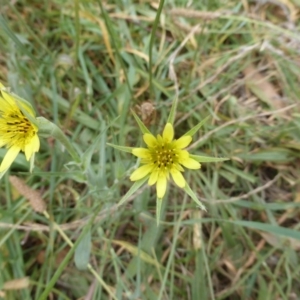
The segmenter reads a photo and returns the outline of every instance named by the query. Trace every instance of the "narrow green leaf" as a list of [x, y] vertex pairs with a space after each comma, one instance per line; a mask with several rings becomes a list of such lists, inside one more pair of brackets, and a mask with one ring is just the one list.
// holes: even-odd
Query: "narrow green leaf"
[[245, 161], [254, 162], [264, 162], [268, 161], [273, 162], [286, 162], [290, 161], [294, 159], [293, 155], [293, 151], [291, 151], [287, 149], [275, 147], [274, 148], [270, 148], [262, 150], [257, 151], [259, 152], [242, 153], [237, 155], [237, 157], [244, 159]]
[[133, 110], [131, 111], [136, 121], [137, 122], [140, 129], [143, 134], [147, 133], [151, 134], [151, 133], [148, 129], [144, 124]]
[[207, 121], [210, 117], [211, 116], [208, 116], [205, 118], [199, 123], [190, 130], [183, 135], [184, 136], [193, 136]]
[[256, 181], [257, 183], [258, 178], [250, 173], [249, 173], [244, 170], [240, 170], [236, 168], [229, 165], [224, 165], [224, 169], [225, 169], [245, 180], [250, 182], [254, 184]]
[[88, 230], [79, 243], [76, 249], [75, 248], [74, 261], [77, 268], [77, 269], [82, 270], [87, 270], [87, 266], [89, 262], [90, 258], [91, 248], [91, 230]]
[[159, 198], [157, 198], [156, 203], [156, 214], [157, 226], [159, 226], [160, 218], [161, 214], [161, 210], [162, 204], [163, 199]]
[[116, 145], [109, 143], [107, 143], [107, 145], [112, 147], [118, 150], [130, 153], [132, 154], [132, 150], [134, 149], [133, 147], [129, 147]]
[[268, 232], [273, 234], [277, 236], [279, 235], [280, 236], [293, 238], [299, 240], [300, 240], [300, 233], [298, 230], [294, 229], [287, 228], [276, 225], [268, 224], [259, 222], [249, 221], [238, 220], [232, 221], [227, 220], [226, 222], [228, 222], [237, 225], [250, 228]]
[[146, 177], [139, 180], [134, 183], [128, 191], [121, 199], [118, 204], [119, 207], [121, 205], [128, 200], [130, 196], [131, 196], [145, 183], [148, 178], [148, 176], [146, 176]]
[[192, 154], [188, 155], [193, 159], [199, 162], [207, 162], [205, 163], [212, 162], [220, 162], [225, 161], [230, 159], [228, 158], [223, 158], [213, 157], [205, 156], [191, 155]]
[[187, 182], [186, 183], [186, 184], [184, 188], [185, 191], [193, 200], [200, 208], [201, 209], [205, 211], [206, 211], [206, 210], [205, 206], [201, 203], [195, 194], [191, 189]]

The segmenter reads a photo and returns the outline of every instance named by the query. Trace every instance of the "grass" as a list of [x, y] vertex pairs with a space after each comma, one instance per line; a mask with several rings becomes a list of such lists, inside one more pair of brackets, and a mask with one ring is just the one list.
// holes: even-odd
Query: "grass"
[[[148, 1], [14, 1], [3, 0], [1, 5], [0, 28], [0, 80], [33, 104], [39, 115], [56, 123], [68, 136], [81, 155], [82, 168], [70, 163], [72, 159], [53, 138], [41, 139], [41, 149], [37, 156], [34, 172], [29, 175], [27, 161], [20, 155], [1, 182], [0, 199], [0, 298], [7, 299], [230, 299], [298, 299], [300, 292], [298, 252], [300, 248], [299, 219], [299, 180], [300, 118], [298, 100], [300, 94], [299, 79], [299, 1], [193, 1], [166, 0], [158, 23], [154, 23], [158, 9], [158, 2]], [[192, 200], [172, 184], [163, 202], [160, 227], [156, 225], [156, 203], [155, 190], [146, 186], [140, 189], [121, 207], [115, 206], [132, 185], [128, 177], [137, 165], [133, 156], [106, 146], [106, 142], [127, 146], [142, 144], [141, 134], [130, 110], [135, 110], [153, 133], [161, 133], [173, 101], [177, 96], [179, 100], [175, 121], [176, 133], [178, 137], [209, 115], [210, 119], [194, 137], [190, 150], [193, 154], [229, 157], [230, 161], [202, 165], [201, 172], [184, 172], [190, 186], [207, 208], [207, 212], [199, 211]], [[36, 213], [32, 204], [10, 184], [9, 175], [15, 175], [24, 180], [27, 186], [42, 193], [49, 214]], [[152, 63], [152, 74], [148, 71], [150, 59]], [[0, 149], [1, 159], [6, 150]], [[152, 59], [149, 55], [151, 41]]]

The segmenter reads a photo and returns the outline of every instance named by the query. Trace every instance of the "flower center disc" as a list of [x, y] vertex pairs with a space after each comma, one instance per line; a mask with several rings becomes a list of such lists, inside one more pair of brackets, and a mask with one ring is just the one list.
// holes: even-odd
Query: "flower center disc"
[[178, 163], [178, 155], [170, 144], [163, 144], [161, 145], [156, 147], [152, 152], [152, 160], [155, 165], [159, 168], [169, 169], [173, 166], [171, 165]]

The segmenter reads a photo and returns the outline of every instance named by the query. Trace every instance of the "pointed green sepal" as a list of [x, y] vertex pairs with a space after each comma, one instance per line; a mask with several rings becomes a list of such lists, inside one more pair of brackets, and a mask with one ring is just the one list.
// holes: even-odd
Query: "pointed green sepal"
[[132, 150], [135, 149], [135, 148], [123, 146], [116, 145], [109, 143], [107, 143], [107, 145], [112, 147], [116, 149], [121, 151], [131, 153], [132, 155]]
[[128, 200], [130, 196], [131, 196], [145, 183], [148, 178], [148, 176], [146, 176], [146, 177], [139, 180], [134, 183], [128, 191], [121, 199], [117, 205], [119, 206], [121, 205]]
[[147, 133], [151, 134], [151, 133], [141, 120], [133, 110], [131, 111], [136, 121], [137, 122], [140, 129], [143, 134]]
[[229, 160], [229, 158], [220, 158], [216, 157], [202, 156], [194, 155], [190, 154], [189, 157], [201, 163], [204, 162], [204, 163], [215, 162], [220, 162]]
[[187, 182], [186, 183], [186, 184], [184, 188], [185, 191], [193, 200], [199, 207], [201, 209], [205, 211], [206, 211], [206, 209], [204, 205], [200, 202], [196, 195], [191, 189]]
[[173, 100], [172, 106], [170, 112], [169, 117], [168, 115], [167, 123], [171, 123], [173, 126], [176, 114], [177, 107], [178, 103], [178, 97], [176, 96], [175, 100]]
[[156, 203], [156, 212], [157, 228], [159, 225], [161, 213], [162, 201], [164, 200], [161, 198], [157, 198]]
[[211, 116], [208, 116], [205, 118], [199, 123], [190, 130], [183, 135], [184, 136], [193, 136], [207, 121], [210, 117]]

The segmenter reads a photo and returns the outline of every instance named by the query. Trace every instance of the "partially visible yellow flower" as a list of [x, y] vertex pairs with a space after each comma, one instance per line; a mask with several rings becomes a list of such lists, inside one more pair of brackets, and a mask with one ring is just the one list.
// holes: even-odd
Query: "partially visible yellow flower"
[[[16, 158], [19, 152], [23, 151], [27, 160], [33, 162], [35, 152], [39, 151], [40, 143], [37, 133], [39, 128], [29, 119], [35, 119], [35, 112], [29, 103], [22, 99], [8, 92], [0, 82], [0, 147], [6, 147], [8, 150], [3, 159], [0, 166], [0, 178], [4, 175]], [[32, 162], [30, 166], [34, 166]]]
[[174, 130], [171, 123], [167, 123], [163, 131], [163, 134], [156, 137], [149, 133], [146, 133], [142, 136], [148, 148], [134, 148], [131, 153], [140, 158], [143, 165], [133, 172], [130, 178], [133, 182], [149, 176], [148, 184], [152, 185], [156, 184], [157, 196], [160, 199], [164, 197], [167, 186], [167, 182], [170, 178], [170, 174], [176, 185], [184, 189], [186, 182], [182, 174], [184, 171], [184, 167], [190, 169], [200, 169], [201, 166], [199, 162], [190, 157], [189, 152], [183, 149], [187, 147], [192, 141], [192, 137], [188, 135], [180, 137], [177, 141], [174, 137]]

